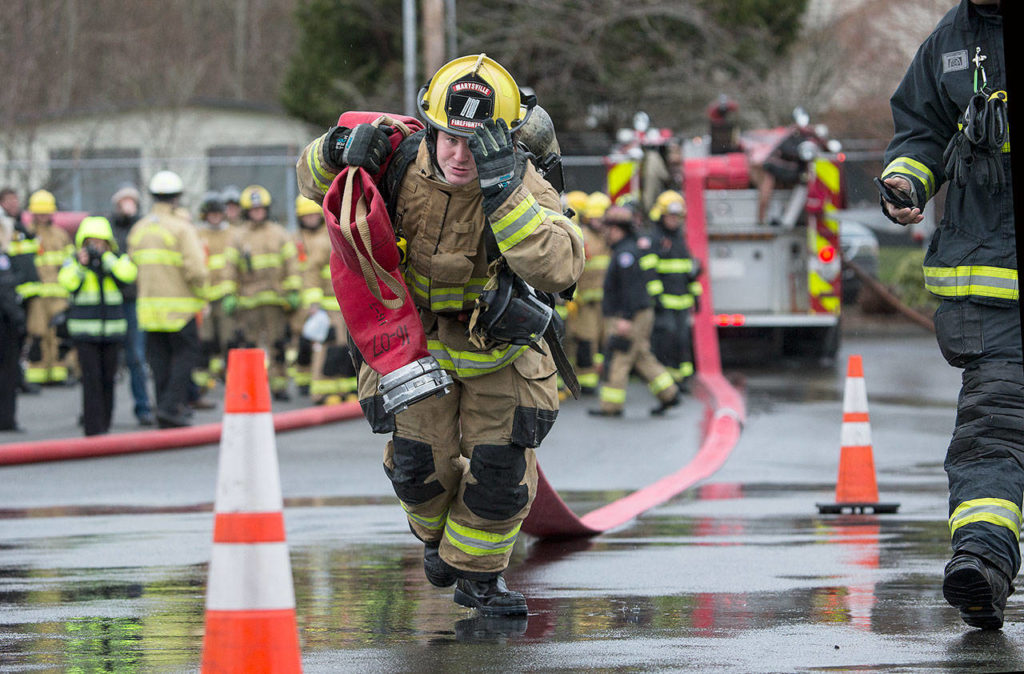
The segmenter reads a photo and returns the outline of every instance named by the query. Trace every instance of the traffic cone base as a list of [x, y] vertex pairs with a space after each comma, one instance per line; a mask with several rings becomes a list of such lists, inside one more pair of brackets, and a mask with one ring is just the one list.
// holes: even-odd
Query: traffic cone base
[[296, 617], [294, 609], [229, 611], [208, 610], [206, 614], [206, 639], [217, 645], [215, 657], [212, 650], [204, 649], [202, 672], [301, 672], [300, 650], [296, 628]]
[[878, 503], [878, 493], [872, 447], [867, 399], [861, 355], [850, 355], [844, 391], [840, 462], [836, 487], [836, 504], [816, 504], [820, 513], [864, 512], [885, 513], [896, 512], [900, 504]]

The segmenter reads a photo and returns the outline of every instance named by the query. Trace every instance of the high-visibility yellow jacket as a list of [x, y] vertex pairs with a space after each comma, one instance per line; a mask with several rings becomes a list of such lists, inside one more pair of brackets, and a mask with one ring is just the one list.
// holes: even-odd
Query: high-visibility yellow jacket
[[102, 255], [102, 265], [99, 271], [81, 265], [76, 257], [69, 258], [59, 273], [59, 281], [71, 296], [67, 324], [68, 331], [71, 337], [79, 340], [105, 342], [122, 340], [126, 333], [127, 327], [123, 306], [122, 286], [134, 282], [138, 269], [127, 254], [118, 255], [109, 251]]
[[208, 226], [199, 226], [198, 233], [203, 243], [206, 256], [206, 266], [209, 272], [208, 283], [205, 290], [205, 298], [209, 301], [217, 301], [228, 295], [235, 294], [237, 290], [236, 275], [234, 270], [237, 265], [237, 251], [232, 245], [238, 234], [238, 229], [225, 221], [222, 227], [216, 229]]
[[201, 241], [195, 227], [167, 202], [157, 202], [149, 213], [132, 227], [128, 239], [130, 257], [138, 268], [137, 286], [138, 294], [136, 308], [141, 330], [156, 332], [175, 332], [180, 330], [205, 306], [204, 291], [208, 277]]

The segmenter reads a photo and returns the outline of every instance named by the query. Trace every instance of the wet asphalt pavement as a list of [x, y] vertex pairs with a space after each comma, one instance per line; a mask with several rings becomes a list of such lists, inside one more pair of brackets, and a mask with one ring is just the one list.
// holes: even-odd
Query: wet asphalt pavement
[[[304, 668], [310, 672], [652, 672], [675, 671], [776, 672], [827, 670], [898, 672], [1024, 670], [1022, 613], [1011, 597], [1003, 632], [968, 629], [940, 595], [941, 570], [948, 553], [945, 476], [941, 464], [953, 423], [960, 374], [943, 363], [932, 337], [910, 327], [894, 333], [847, 333], [840, 363], [832, 369], [785, 363], [728, 371], [745, 393], [749, 415], [738, 446], [716, 475], [623, 527], [589, 540], [543, 541], [522, 537], [506, 579], [529, 598], [530, 615], [524, 620], [485, 619], [452, 603], [450, 590], [433, 589], [422, 576], [421, 555], [380, 466], [381, 444], [361, 420], [281, 434], [277, 438]], [[179, 672], [198, 670], [203, 631], [206, 566], [210, 556], [217, 447], [0, 468], [0, 671]], [[584, 411], [593, 401], [568, 402], [538, 455], [546, 476], [576, 513], [583, 514], [681, 468], [698, 448], [702, 410], [695, 398], [663, 420], [646, 415], [654, 400], [634, 382], [623, 420], [592, 419]], [[863, 355], [880, 500], [901, 503], [897, 515], [819, 516], [814, 503], [832, 501], [839, 454], [845, 355]], [[31, 431], [17, 440], [75, 434], [78, 391], [53, 389], [36, 398], [21, 398], [19, 421]], [[120, 391], [117, 430], [134, 430], [126, 392]], [[220, 412], [202, 412], [198, 421], [217, 421]]]

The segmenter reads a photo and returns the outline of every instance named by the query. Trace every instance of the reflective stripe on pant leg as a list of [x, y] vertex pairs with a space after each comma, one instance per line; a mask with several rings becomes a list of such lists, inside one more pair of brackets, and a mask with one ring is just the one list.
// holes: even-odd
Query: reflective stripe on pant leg
[[482, 530], [460, 525], [449, 518], [445, 526], [445, 537], [446, 541], [468, 555], [479, 557], [491, 555], [498, 555], [505, 556], [511, 552], [522, 524], [517, 524], [509, 533], [493, 533]]
[[1020, 363], [974, 361], [964, 372], [955, 428], [945, 461], [950, 488], [950, 525], [953, 549], [979, 555], [997, 566], [1010, 578], [1016, 575], [1021, 562], [1019, 545], [1021, 502], [1024, 485], [1024, 378]]
[[457, 433], [458, 425], [455, 414], [458, 406], [459, 393], [457, 384], [449, 394], [441, 398], [432, 397], [414, 404], [394, 417], [396, 429], [385, 450], [384, 469], [406, 513], [413, 532], [422, 540], [437, 540], [441, 536], [446, 514], [458, 491], [464, 470]]
[[556, 415], [558, 404], [554, 365], [549, 357], [529, 350], [511, 365], [481, 377], [460, 381], [462, 399], [459, 415], [463, 456], [469, 460], [457, 498], [452, 502], [440, 551], [441, 558], [469, 579], [475, 574], [492, 575], [505, 569], [522, 522], [528, 513], [537, 489], [536, 454], [527, 444], [539, 444]]

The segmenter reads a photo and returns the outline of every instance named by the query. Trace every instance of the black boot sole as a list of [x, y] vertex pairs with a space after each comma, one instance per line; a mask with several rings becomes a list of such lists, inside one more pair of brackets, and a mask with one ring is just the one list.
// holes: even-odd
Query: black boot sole
[[1004, 611], [996, 605], [992, 590], [986, 577], [976, 569], [968, 567], [962, 567], [945, 576], [943, 584], [943, 596], [949, 604], [959, 609], [962, 620], [968, 625], [985, 630], [997, 630], [1002, 628]]
[[483, 605], [472, 596], [464, 592], [456, 586], [453, 599], [455, 603], [465, 607], [477, 609], [481, 615], [490, 617], [511, 616], [527, 616], [527, 606], [525, 602], [512, 606], [491, 606]]

